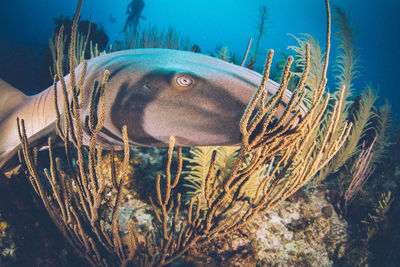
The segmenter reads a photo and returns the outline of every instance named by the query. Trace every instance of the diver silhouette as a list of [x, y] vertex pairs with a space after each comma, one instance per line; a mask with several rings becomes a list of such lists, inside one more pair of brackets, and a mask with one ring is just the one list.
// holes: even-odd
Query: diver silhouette
[[145, 4], [143, 0], [132, 0], [127, 7], [126, 14], [128, 14], [124, 27], [123, 32], [125, 32], [130, 28], [132, 29], [134, 33], [136, 33], [140, 18], [141, 19], [145, 19], [145, 17], [141, 16], [141, 14], [145, 6]]

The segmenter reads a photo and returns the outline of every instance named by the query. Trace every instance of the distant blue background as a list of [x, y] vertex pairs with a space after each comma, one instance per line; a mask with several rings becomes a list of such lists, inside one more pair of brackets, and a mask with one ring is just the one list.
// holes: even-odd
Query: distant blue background
[[[224, 45], [242, 58], [249, 36], [256, 37], [256, 29], [258, 10], [261, 5], [266, 5], [270, 16], [267, 25], [267, 32], [261, 43], [262, 53], [273, 48], [276, 52], [284, 50], [290, 45], [295, 45], [296, 41], [286, 33], [309, 33], [316, 37], [324, 48], [325, 42], [326, 17], [323, 0], [196, 0], [145, 0], [146, 6], [142, 14], [148, 18], [140, 23], [156, 23], [160, 28], [172, 25], [184, 35], [188, 35], [192, 40], [200, 46], [203, 52], [213, 51], [217, 45]], [[45, 46], [54, 28], [53, 17], [57, 17], [61, 14], [73, 16], [78, 0], [69, 1], [43, 0], [16, 0], [12, 1], [0, 0], [0, 76], [27, 93], [34, 92], [45, 88], [35, 88], [35, 76], [39, 70], [34, 63], [40, 62], [45, 50]], [[362, 64], [361, 76], [355, 83], [357, 89], [361, 91], [368, 82], [379, 89], [380, 99], [388, 98], [393, 106], [395, 120], [400, 115], [400, 88], [398, 87], [399, 73], [398, 61], [400, 57], [399, 45], [400, 25], [400, 1], [392, 0], [343, 0], [335, 2], [347, 10], [351, 10], [351, 24], [359, 30], [356, 47], [360, 49]], [[81, 19], [88, 19], [92, 15], [92, 21], [104, 27], [111, 41], [124, 38], [121, 32], [126, 18], [125, 11], [130, 0], [84, 0]], [[116, 17], [116, 23], [110, 23], [110, 17]], [[330, 57], [333, 61], [335, 54], [334, 49]], [[16, 56], [25, 60], [15, 60]], [[24, 73], [19, 72], [19, 68], [24, 69]]]

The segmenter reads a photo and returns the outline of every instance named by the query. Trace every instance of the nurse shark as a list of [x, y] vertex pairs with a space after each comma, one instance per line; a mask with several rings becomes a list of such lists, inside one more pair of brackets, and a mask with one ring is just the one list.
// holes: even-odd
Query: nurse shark
[[[84, 84], [85, 103], [81, 103], [80, 120], [83, 131], [84, 144], [88, 144], [90, 133], [87, 126], [90, 109], [90, 100], [95, 80], [101, 80], [106, 69], [111, 73], [105, 91], [105, 118], [102, 130], [98, 135], [97, 143], [105, 148], [112, 146], [119, 146], [123, 144], [121, 130], [123, 126], [127, 126], [130, 146], [168, 146], [170, 136], [176, 137], [176, 146], [232, 145], [240, 143], [241, 139], [239, 124], [245, 108], [260, 84], [262, 77], [259, 73], [203, 54], [167, 49], [151, 49], [147, 48], [114, 52], [88, 60]], [[24, 119], [28, 141], [40, 147], [46, 144], [47, 137], [56, 135], [56, 115], [53, 86], [36, 95], [30, 96], [25, 95], [0, 79], [0, 170], [15, 155], [20, 147], [20, 142], [17, 129], [17, 118]], [[279, 119], [292, 95], [290, 91], [286, 90], [275, 114]], [[271, 96], [279, 89], [279, 85], [270, 79], [266, 86], [267, 95]], [[62, 86], [57, 82], [58, 106], [63, 110]], [[76, 77], [81, 77], [82, 63], [75, 68]], [[64, 79], [69, 86], [69, 74]], [[302, 105], [303, 115], [306, 109]]]

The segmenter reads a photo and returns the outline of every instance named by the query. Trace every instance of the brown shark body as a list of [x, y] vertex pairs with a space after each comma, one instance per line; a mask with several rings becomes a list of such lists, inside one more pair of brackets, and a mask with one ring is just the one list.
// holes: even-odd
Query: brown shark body
[[[167, 146], [171, 135], [176, 137], [176, 146], [222, 145], [232, 145], [240, 142], [239, 122], [248, 102], [259, 85], [262, 78], [260, 74], [245, 68], [208, 56], [196, 53], [165, 49], [136, 49], [111, 53], [88, 60], [84, 85], [85, 99], [80, 112], [82, 128], [87, 129], [91, 92], [95, 80], [101, 80], [105, 69], [111, 73], [105, 92], [105, 119], [103, 128], [99, 134], [98, 143], [104, 145], [120, 146], [122, 142], [121, 131], [123, 125], [127, 125], [130, 144], [141, 146]], [[17, 117], [24, 119], [27, 133], [30, 143], [56, 133], [56, 116], [52, 86], [35, 96], [25, 96], [16, 89], [0, 80], [0, 170], [10, 158], [14, 156], [20, 145], [17, 129]], [[276, 117], [282, 113], [291, 96], [287, 90], [276, 113]], [[275, 94], [280, 85], [269, 80], [266, 89], [269, 95]], [[57, 83], [58, 103], [61, 110], [63, 105], [60, 84]], [[79, 78], [82, 68], [82, 64], [76, 68], [75, 73]], [[86, 144], [89, 133], [84, 130], [83, 137]], [[69, 74], [64, 78], [69, 85]]]

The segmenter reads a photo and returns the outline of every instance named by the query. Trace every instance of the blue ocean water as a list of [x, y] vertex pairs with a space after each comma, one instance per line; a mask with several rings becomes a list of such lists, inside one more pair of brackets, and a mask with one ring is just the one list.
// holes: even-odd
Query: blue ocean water
[[[265, 34], [261, 41], [261, 55], [271, 48], [277, 52], [286, 50], [289, 45], [296, 45], [296, 41], [289, 34], [308, 33], [317, 38], [321, 45], [325, 46], [326, 14], [323, 0], [305, 0], [301, 1], [291, 0], [218, 0], [186, 1], [180, 0], [162, 1], [145, 1], [146, 5], [142, 14], [147, 19], [140, 21], [141, 25], [152, 22], [161, 28], [173, 26], [184, 35], [188, 36], [201, 47], [203, 52], [214, 51], [217, 45], [227, 46], [231, 52], [235, 53], [241, 57], [243, 54], [250, 36], [256, 37], [259, 10], [262, 5], [267, 6], [268, 16]], [[33, 93], [45, 88], [39, 88], [36, 78], [39, 74], [39, 67], [47, 42], [54, 28], [53, 18], [62, 14], [72, 16], [78, 1], [19, 0], [13, 1], [0, 0], [0, 78], [4, 79], [23, 91]], [[389, 99], [396, 118], [400, 112], [398, 82], [397, 78], [399, 69], [397, 61], [400, 57], [399, 44], [400, 23], [398, 19], [400, 12], [400, 2], [395, 0], [380, 1], [376, 0], [342, 0], [334, 2], [351, 14], [351, 24], [357, 31], [357, 39], [355, 45], [359, 50], [362, 68], [360, 77], [355, 82], [355, 88], [360, 91], [369, 83], [379, 89], [380, 99]], [[104, 28], [111, 42], [125, 38], [121, 32], [126, 19], [125, 9], [131, 0], [110, 1], [106, 0], [84, 0], [81, 18], [87, 20], [92, 16], [92, 21]], [[333, 77], [329, 74], [331, 89], [333, 86]], [[330, 56], [333, 62], [335, 55], [334, 48]], [[260, 58], [257, 63], [262, 64], [264, 59]]]

